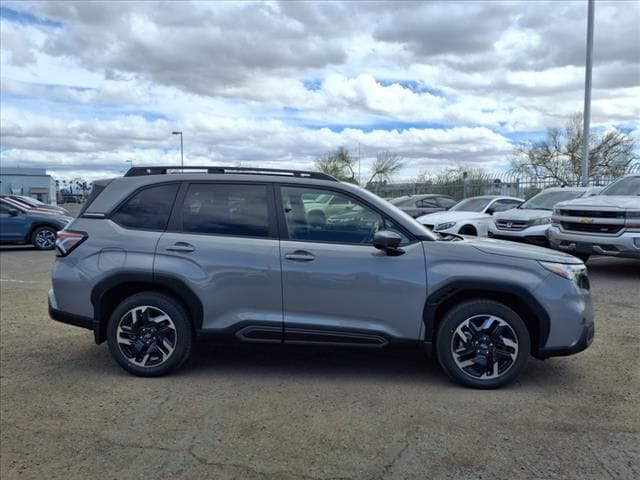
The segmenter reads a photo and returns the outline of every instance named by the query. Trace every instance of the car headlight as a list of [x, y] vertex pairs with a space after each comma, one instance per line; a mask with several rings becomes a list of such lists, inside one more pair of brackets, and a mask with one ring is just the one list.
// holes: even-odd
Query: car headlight
[[588, 288], [588, 282], [586, 273], [587, 269], [583, 263], [579, 264], [566, 264], [551, 262], [539, 261], [539, 264], [548, 271], [571, 281], [584, 288]]
[[535, 219], [529, 222], [529, 225], [532, 226], [550, 224], [551, 222], [551, 218], [549, 217], [543, 217], [541, 218]]
[[437, 231], [450, 229], [456, 225], [456, 222], [445, 222], [447, 223], [442, 223], [435, 226], [434, 230]]

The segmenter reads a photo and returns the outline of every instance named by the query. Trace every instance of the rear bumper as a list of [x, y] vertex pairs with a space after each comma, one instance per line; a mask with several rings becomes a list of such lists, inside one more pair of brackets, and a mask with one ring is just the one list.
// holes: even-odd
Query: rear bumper
[[539, 349], [536, 355], [537, 358], [543, 359], [555, 356], [566, 356], [575, 354], [585, 350], [592, 344], [595, 333], [595, 328], [593, 323], [585, 325], [579, 339], [572, 345], [565, 347], [543, 348]]
[[617, 236], [597, 235], [580, 234], [564, 232], [556, 226], [551, 226], [548, 231], [548, 236], [551, 248], [569, 253], [579, 253], [636, 258], [640, 259], [640, 233], [636, 232], [625, 232]]
[[99, 330], [99, 323], [92, 318], [74, 314], [67, 312], [58, 309], [53, 290], [50, 290], [48, 297], [48, 312], [51, 319], [59, 322], [94, 331], [94, 333]]

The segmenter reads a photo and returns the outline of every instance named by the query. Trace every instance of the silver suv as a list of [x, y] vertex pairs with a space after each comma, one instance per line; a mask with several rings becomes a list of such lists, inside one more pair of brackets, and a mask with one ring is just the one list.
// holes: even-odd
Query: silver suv
[[[93, 330], [96, 343], [107, 341], [111, 354], [125, 370], [140, 376], [159, 376], [177, 368], [188, 358], [195, 337], [206, 336], [233, 341], [380, 348], [395, 344], [423, 348], [436, 355], [446, 374], [468, 386], [490, 389], [506, 384], [522, 372], [530, 354], [538, 358], [572, 354], [586, 349], [593, 340], [594, 326], [588, 278], [584, 264], [573, 256], [536, 247], [486, 239], [463, 238], [453, 235], [441, 239], [394, 206], [365, 190], [316, 172], [204, 167], [172, 171], [172, 167], [131, 168], [124, 177], [95, 182], [92, 194], [77, 218], [59, 235], [48, 308], [53, 319]], [[344, 210], [324, 215], [313, 214], [308, 200], [323, 194], [343, 199]]]

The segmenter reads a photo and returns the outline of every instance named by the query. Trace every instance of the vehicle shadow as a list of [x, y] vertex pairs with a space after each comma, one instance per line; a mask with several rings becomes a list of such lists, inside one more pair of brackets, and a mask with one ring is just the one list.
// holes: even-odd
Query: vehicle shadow
[[376, 380], [446, 384], [450, 383], [435, 361], [430, 359], [417, 348], [410, 347], [406, 348], [368, 349], [343, 347], [230, 344], [216, 344], [200, 340], [194, 346], [191, 358], [183, 370], [185, 374], [198, 376], [212, 374], [278, 377], [309, 377], [338, 379], [367, 378]]
[[621, 279], [625, 278], [634, 279], [640, 278], [640, 261], [635, 259], [619, 258], [595, 257], [587, 262], [587, 266], [590, 276], [596, 276], [600, 275], [609, 276], [614, 276]]
[[26, 251], [33, 252], [40, 251], [35, 249], [32, 245], [1, 245], [0, 248], [0, 252], [11, 252], [9, 251], [19, 252]]

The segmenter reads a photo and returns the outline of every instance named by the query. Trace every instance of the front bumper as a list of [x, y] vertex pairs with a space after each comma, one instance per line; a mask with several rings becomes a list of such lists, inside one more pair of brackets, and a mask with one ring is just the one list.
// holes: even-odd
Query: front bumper
[[617, 236], [585, 234], [570, 233], [562, 231], [558, 226], [551, 226], [547, 232], [549, 241], [551, 248], [569, 253], [575, 253], [592, 254], [633, 258], [640, 259], [640, 232], [625, 232]]
[[548, 247], [547, 231], [549, 227], [549, 224], [539, 225], [528, 227], [522, 230], [506, 230], [498, 229], [494, 224], [490, 224], [488, 234], [490, 238], [520, 242], [523, 242], [545, 247]]
[[592, 344], [595, 334], [595, 327], [593, 323], [585, 325], [579, 339], [573, 344], [566, 347], [540, 348], [537, 352], [536, 357], [540, 359], [544, 359], [555, 356], [566, 356], [575, 354], [585, 350]]

